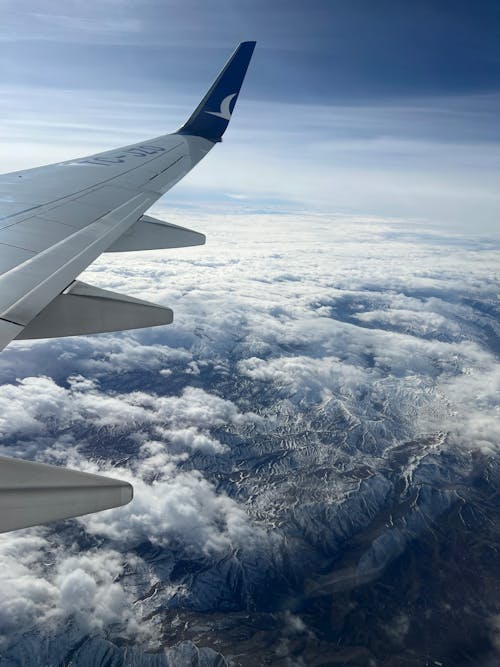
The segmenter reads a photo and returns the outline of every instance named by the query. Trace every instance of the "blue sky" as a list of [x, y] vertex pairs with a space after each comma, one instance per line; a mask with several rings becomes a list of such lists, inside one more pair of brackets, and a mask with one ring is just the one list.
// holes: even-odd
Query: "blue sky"
[[286, 2], [238, 1], [134, 2], [92, 0], [85, 2], [1, 3], [3, 32], [0, 38], [0, 170], [11, 171], [137, 141], [177, 128], [189, 114], [238, 40], [257, 39], [258, 45], [238, 108], [224, 145], [168, 196], [177, 203], [238, 202], [254, 208], [276, 205], [337, 213], [409, 218], [446, 227], [451, 231], [496, 235], [500, 213], [499, 179], [500, 175], [500, 41], [500, 8], [496, 2], [435, 2], [404, 3], [392, 1]]
[[[393, 483], [387, 457], [396, 442], [419, 443], [424, 456], [411, 455], [399, 478], [415, 502], [385, 527], [369, 527], [377, 540], [360, 554], [359, 565], [395, 557], [420, 518], [435, 521], [425, 502], [428, 489], [454, 495], [459, 480], [478, 479], [478, 458], [496, 456], [500, 439], [498, 340], [498, 247], [500, 204], [500, 86], [499, 5], [485, 2], [351, 0], [341, 2], [236, 0], [131, 2], [118, 0], [0, 2], [0, 172], [60, 161], [142, 140], [176, 129], [186, 120], [239, 40], [256, 39], [258, 43], [231, 125], [221, 145], [151, 210], [153, 215], [207, 234], [207, 246], [161, 252], [102, 255], [80, 278], [90, 284], [166, 305], [176, 312], [173, 326], [87, 337], [13, 342], [0, 356], [0, 452], [132, 480], [135, 487], [135, 502], [113, 512], [88, 516], [62, 526], [33, 528], [0, 536], [0, 662], [8, 652], [21, 665], [29, 650], [47, 664], [95, 660], [94, 641], [118, 641], [158, 648], [172, 608], [215, 610], [218, 601], [247, 593], [225, 569], [234, 557], [244, 580], [269, 593], [268, 563], [288, 579], [281, 552], [298, 574], [290, 578], [303, 593], [313, 562], [296, 546], [302, 541], [317, 549], [323, 573], [328, 540], [309, 526], [322, 525], [344, 545], [349, 525], [355, 532], [386, 515], [388, 490]], [[307, 480], [307, 513], [288, 515], [286, 461]], [[186, 588], [174, 574], [173, 564], [208, 563]], [[238, 472], [234, 497], [223, 490], [231, 469]], [[351, 469], [374, 470], [363, 482], [346, 474]], [[485, 625], [499, 625], [482, 598]], [[204, 623], [212, 645], [217, 627]], [[154, 546], [153, 557], [141, 548], [149, 539]], [[284, 601], [295, 612], [296, 598]], [[254, 609], [252, 596], [241, 605]]]

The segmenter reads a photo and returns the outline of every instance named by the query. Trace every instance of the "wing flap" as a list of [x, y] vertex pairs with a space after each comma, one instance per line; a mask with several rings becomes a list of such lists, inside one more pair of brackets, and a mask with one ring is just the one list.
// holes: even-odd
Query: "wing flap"
[[133, 496], [133, 487], [126, 482], [102, 476], [81, 472], [44, 464], [31, 462], [4, 457], [0, 457], [0, 533], [86, 514], [123, 505], [131, 501]]
[[61, 241], [75, 233], [75, 229], [67, 225], [34, 216], [27, 219], [0, 230], [0, 244], [7, 245], [33, 253], [40, 252]]
[[2, 319], [0, 319], [0, 349], [2, 349], [7, 345], [14, 339], [22, 332], [22, 326], [16, 324]]
[[144, 215], [140, 220], [136, 223], [121, 237], [108, 248], [106, 252], [117, 252], [151, 250], [160, 249], [176, 248], [203, 245], [206, 241], [206, 236], [198, 232]]
[[[0, 242], [0, 275], [21, 264], [33, 257], [36, 252], [11, 246]], [[1, 238], [1, 231], [0, 233], [0, 240]]]
[[71, 286], [58, 296], [47, 306], [17, 335], [17, 339], [31, 339], [59, 337], [99, 333], [163, 325], [171, 323], [173, 319], [173, 313], [171, 309], [149, 302], [95, 287], [76, 280]]

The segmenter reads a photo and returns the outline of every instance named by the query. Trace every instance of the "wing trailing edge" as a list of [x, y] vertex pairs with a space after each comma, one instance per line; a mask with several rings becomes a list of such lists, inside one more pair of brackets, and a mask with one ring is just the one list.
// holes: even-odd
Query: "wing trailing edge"
[[86, 514], [123, 505], [131, 501], [133, 496], [133, 488], [129, 483], [111, 478], [62, 468], [55, 466], [4, 457], [0, 457], [0, 533]]
[[22, 325], [5, 320], [0, 318], [0, 350], [1, 350], [21, 333], [23, 329]]

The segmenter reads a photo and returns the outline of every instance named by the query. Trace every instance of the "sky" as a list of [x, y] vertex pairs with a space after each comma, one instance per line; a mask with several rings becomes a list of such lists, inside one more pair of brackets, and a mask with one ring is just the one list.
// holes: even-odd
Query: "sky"
[[[289, 441], [291, 423], [309, 439], [291, 442], [288, 456], [297, 470], [332, 464], [332, 443], [314, 427], [319, 414], [336, 444], [331, 485], [304, 481], [309, 514], [296, 515], [291, 530], [308, 536], [307, 568], [323, 547], [309, 527], [324, 524], [324, 503], [332, 510], [326, 532], [335, 542], [339, 525], [366, 526], [388, 492], [387, 452], [393, 444], [440, 436], [407, 466], [407, 481], [427, 487], [457, 478], [449, 463], [450, 450], [461, 475], [473, 470], [473, 454], [499, 457], [498, 244], [500, 153], [500, 6], [487, 2], [368, 2], [158, 1], [0, 2], [0, 172], [69, 159], [153, 137], [182, 125], [238, 42], [256, 38], [257, 47], [225, 141], [150, 211], [154, 216], [207, 233], [206, 247], [100, 257], [81, 277], [86, 282], [172, 307], [176, 316], [171, 326], [90, 337], [14, 342], [0, 354], [0, 452], [4, 454], [113, 475], [133, 482], [135, 501], [117, 510], [0, 536], [0, 661], [22, 665], [35, 653], [48, 664], [60, 664], [92, 635], [158, 647], [163, 610], [192, 605], [211, 611], [219, 594], [232, 600], [219, 566], [228, 554], [238, 554], [238, 568], [254, 588], [242, 589], [252, 604], [285, 561], [301, 582], [301, 553], [288, 538], [290, 518], [283, 507], [286, 485], [270, 466], [269, 477], [257, 479], [245, 462], [274, 460], [273, 442]], [[209, 594], [195, 577], [191, 587], [169, 579], [176, 559], [205, 561]], [[374, 475], [358, 488], [339, 470], [370, 465]], [[360, 555], [360, 566], [400, 554], [377, 546]], [[238, 492], [232, 495], [219, 485], [228, 470], [242, 471]], [[396, 521], [380, 535], [400, 546], [404, 527]], [[162, 559], [151, 558], [140, 547], [147, 541], [162, 552]]]
[[247, 206], [410, 218], [455, 232], [484, 236], [498, 235], [500, 158], [500, 39], [500, 9], [496, 2], [421, 2], [417, 3], [350, 1], [275, 2], [249, 1], [130, 2], [115, 0], [80, 2], [13, 2], [1, 0], [2, 30], [0, 45], [0, 171], [11, 171], [82, 155], [141, 140], [178, 128], [191, 112], [238, 41], [256, 38], [258, 44], [239, 104], [224, 143], [168, 196], [175, 202], [217, 202], [222, 208], [236, 198]]

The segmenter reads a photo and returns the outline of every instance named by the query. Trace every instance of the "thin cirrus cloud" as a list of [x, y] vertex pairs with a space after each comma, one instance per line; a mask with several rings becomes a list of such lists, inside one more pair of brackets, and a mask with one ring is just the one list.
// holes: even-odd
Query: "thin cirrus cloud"
[[[380, 2], [376, 7], [363, 1], [330, 3], [317, 0], [305, 9], [300, 1], [287, 2], [285, 10], [279, 3], [271, 6], [261, 1], [239, 3], [237, 11], [224, 0], [207, 5], [197, 0], [180, 3], [155, 0], [137, 5], [112, 1], [66, 4], [63, 11], [58, 2], [45, 3], [42, 13], [37, 3], [26, 2], [21, 10], [12, 2], [4, 2], [4, 39], [11, 41], [6, 56], [14, 71], [23, 71], [29, 52], [41, 55], [56, 76], [64, 76], [87, 55], [89, 67], [81, 72], [86, 80], [91, 75], [101, 84], [111, 74], [122, 82], [125, 76], [115, 57], [128, 63], [126, 76], [136, 81], [142, 66], [153, 80], [160, 81], [165, 75], [165, 66], [175, 61], [179, 73], [209, 72], [210, 64], [203, 55], [207, 50], [222, 53], [225, 46], [244, 39], [255, 39], [271, 57], [261, 74], [259, 88], [267, 93], [272, 90], [283, 99], [292, 100], [301, 95], [314, 101], [350, 98], [360, 100], [372, 97], [443, 91], [457, 93], [461, 91], [498, 89], [498, 43], [497, 38], [498, 14], [494, 3], [484, 2], [476, 7], [438, 6], [430, 0], [411, 7], [400, 7], [391, 2]], [[71, 67], [52, 66], [63, 51]]]
[[[15, 40], [3, 45], [2, 126], [3, 145], [0, 170], [9, 171], [62, 160], [141, 140], [179, 127], [193, 109], [238, 39], [256, 38], [259, 42], [224, 149], [216, 151], [170, 195], [183, 202], [221, 199], [221, 192], [251, 197], [257, 204], [271, 199], [309, 210], [354, 214], [410, 217], [485, 236], [498, 235], [500, 156], [498, 124], [497, 15], [488, 2], [477, 8], [448, 10], [427, 2], [405, 10], [384, 3], [375, 10], [364, 3], [313, 3], [305, 15], [301, 3], [288, 3], [285, 15], [279, 8], [244, 3], [237, 13], [223, 1], [217, 10], [195, 1], [185, 4], [149, 2], [142, 6], [111, 2], [71, 5], [62, 13], [58, 3], [47, 5], [42, 12], [28, 4], [22, 13], [7, 2], [4, 35]], [[468, 11], [467, 32], [462, 28]]]
[[[310, 210], [411, 217], [431, 221], [437, 226], [491, 236], [498, 235], [499, 194], [496, 186], [500, 169], [500, 145], [495, 120], [495, 97], [478, 98], [476, 102], [482, 121], [476, 137], [470, 130], [471, 100], [448, 99], [444, 111], [439, 101], [419, 100], [394, 108], [369, 106], [361, 108], [312, 106], [242, 101], [227, 141], [222, 148], [218, 148], [169, 194], [165, 201], [203, 204], [210, 198], [220, 201], [235, 195], [249, 198], [257, 206], [270, 200], [279, 200], [286, 205]], [[174, 105], [167, 101], [164, 106], [152, 96], [132, 103], [127, 93], [99, 95], [97, 91], [62, 91], [52, 94], [46, 89], [28, 92], [18, 88], [4, 87], [4, 96], [9, 98], [2, 121], [5, 150], [0, 161], [0, 170], [8, 171], [64, 160], [145, 139], [176, 128], [182, 123], [194, 103], [183, 94]], [[33, 95], [41, 102], [34, 113]]]

